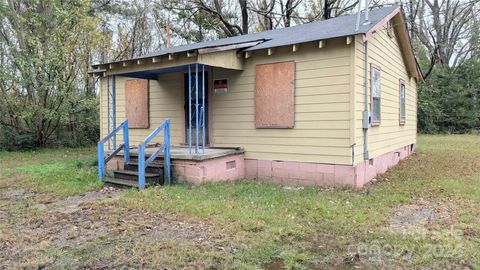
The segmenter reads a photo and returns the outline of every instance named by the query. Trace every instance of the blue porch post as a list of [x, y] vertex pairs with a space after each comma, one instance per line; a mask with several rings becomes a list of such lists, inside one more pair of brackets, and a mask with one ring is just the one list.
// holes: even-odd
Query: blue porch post
[[192, 143], [191, 140], [191, 119], [192, 121], [191, 112], [191, 92], [192, 88], [191, 73], [191, 66], [189, 63], [188, 69], [189, 73], [188, 74], [189, 81], [188, 92], [188, 110], [189, 118], [188, 116], [189, 121], [188, 134], [189, 154], [191, 154]]
[[139, 144], [138, 149], [138, 182], [140, 190], [145, 188], [145, 147], [143, 144]]
[[[116, 129], [117, 125], [116, 127], [116, 75], [113, 75], [112, 78], [112, 121], [113, 126], [112, 130]], [[113, 150], [115, 150], [117, 149], [116, 138], [116, 133], [113, 138]]]
[[166, 125], [164, 131], [164, 143], [165, 147], [164, 154], [164, 164], [165, 172], [164, 170], [166, 181], [167, 179], [168, 184], [171, 184], [171, 180], [170, 163], [170, 119], [166, 119]]
[[205, 135], [205, 65], [202, 64], [202, 113], [202, 153], [206, 152], [205, 151], [205, 140], [206, 142]]
[[99, 142], [97, 147], [98, 165], [98, 176], [99, 180], [103, 182], [104, 178], [105, 171], [105, 167], [104, 150], [104, 143], [100, 142]]
[[[107, 93], [106, 91], [107, 99], [107, 130], [109, 135], [110, 133], [111, 131], [112, 133], [111, 124], [111, 104], [110, 99], [111, 99], [110, 80], [110, 76], [107, 76]], [[110, 151], [111, 147], [110, 141], [108, 141], [108, 142], [108, 148]]]
[[128, 120], [125, 120], [126, 123], [125, 124], [123, 127], [123, 132], [124, 150], [124, 159], [125, 163], [128, 163], [130, 159], [129, 146], [129, 137], [128, 124]]
[[198, 105], [199, 107], [198, 98], [198, 64], [196, 64], [196, 70], [195, 77], [196, 75], [195, 95], [195, 111], [196, 129], [195, 127], [196, 134], [195, 153], [198, 154], [199, 146], [199, 116]]

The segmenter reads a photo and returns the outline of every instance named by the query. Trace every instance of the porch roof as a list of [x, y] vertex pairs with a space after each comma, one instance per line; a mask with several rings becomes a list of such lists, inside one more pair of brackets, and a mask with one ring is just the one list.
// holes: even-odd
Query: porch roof
[[[243, 59], [237, 56], [237, 51], [229, 49], [221, 49], [217, 48], [196, 52], [189, 52], [184, 55], [173, 55], [171, 54], [147, 58], [127, 60], [99, 65], [94, 65], [94, 70], [89, 73], [96, 75], [104, 76], [111, 75], [116, 75], [139, 78], [152, 79], [157, 79], [158, 74], [166, 73], [187, 71], [189, 66], [200, 65], [236, 70], [243, 70]], [[244, 44], [235, 47], [251, 46], [247, 44]]]
[[161, 68], [146, 70], [137, 71], [129, 72], [118, 74], [124, 77], [138, 78], [141, 79], [158, 80], [158, 76], [159, 74], [175, 72], [184, 72], [188, 71], [188, 65], [185, 65], [181, 66], [175, 66], [173, 67]]

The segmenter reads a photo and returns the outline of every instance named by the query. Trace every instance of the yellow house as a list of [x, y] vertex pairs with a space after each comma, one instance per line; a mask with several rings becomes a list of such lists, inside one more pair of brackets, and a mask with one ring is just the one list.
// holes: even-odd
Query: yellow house
[[[389, 6], [357, 14], [280, 29], [212, 41], [169, 48], [136, 58], [93, 66], [93, 73], [101, 77], [101, 138], [108, 138], [99, 144], [99, 164], [112, 159], [107, 168], [115, 171], [106, 180], [115, 183], [142, 187], [161, 178], [162, 173], [169, 179], [196, 182], [248, 179], [274, 181], [289, 185], [348, 185], [360, 187], [415, 151], [417, 120], [417, 98], [416, 85], [421, 76], [414, 57], [400, 6]], [[116, 135], [115, 131], [124, 130], [125, 136]], [[104, 171], [99, 171], [99, 176], [103, 179]]]

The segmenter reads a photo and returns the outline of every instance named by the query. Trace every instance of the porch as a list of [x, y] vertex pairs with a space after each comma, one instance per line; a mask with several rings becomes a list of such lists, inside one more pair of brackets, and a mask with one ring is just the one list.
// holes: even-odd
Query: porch
[[[245, 178], [245, 169], [244, 150], [241, 148], [223, 148], [207, 147], [199, 154], [191, 153], [188, 146], [176, 145], [170, 147], [171, 183], [186, 182], [200, 184], [209, 181], [227, 181]], [[138, 166], [139, 154], [138, 148], [134, 148], [129, 151], [129, 161], [125, 162], [123, 150], [115, 154], [114, 151], [108, 151], [108, 155], [116, 154], [107, 165], [107, 182], [119, 185], [137, 187]], [[165, 172], [165, 152], [162, 151], [162, 146], [154, 145], [150, 145], [145, 148], [145, 158], [148, 159], [157, 153], [159, 153], [152, 162], [146, 166], [147, 185], [156, 184], [164, 184]], [[154, 173], [158, 174], [159, 181], [155, 181], [153, 176], [147, 173]]]
[[[197, 161], [201, 161], [219, 158], [234, 155], [243, 154], [244, 150], [239, 147], [207, 147], [202, 151], [197, 154], [191, 152], [188, 146], [180, 145], [175, 145], [170, 147], [170, 158], [173, 160], [182, 160]], [[151, 145], [146, 148], [145, 152], [145, 156], [150, 157], [161, 148], [157, 146]], [[130, 150], [130, 157], [138, 157], [138, 149], [135, 148]], [[160, 153], [158, 157], [160, 160], [164, 158], [164, 153]], [[123, 157], [123, 150], [118, 154]]]
[[[213, 71], [228, 70], [223, 67], [194, 63], [176, 66], [135, 71], [122, 69], [106, 76], [103, 80], [101, 104], [103, 104], [101, 129], [106, 155], [99, 152], [99, 160], [105, 157], [106, 168], [98, 172], [100, 178], [106, 173], [105, 181], [113, 184], [131, 186], [142, 188], [151, 184], [160, 184], [181, 181], [200, 183], [208, 180], [215, 181], [239, 179], [244, 177], [244, 169], [243, 150], [236, 147], [213, 148], [213, 136], [210, 123], [211, 117], [210, 112], [211, 98], [213, 94]], [[118, 120], [124, 121], [120, 126], [125, 125], [119, 131]], [[123, 132], [124, 136], [118, 136]]]

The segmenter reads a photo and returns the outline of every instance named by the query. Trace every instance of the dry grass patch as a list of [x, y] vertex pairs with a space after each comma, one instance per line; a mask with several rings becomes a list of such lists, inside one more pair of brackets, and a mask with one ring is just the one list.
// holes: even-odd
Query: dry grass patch
[[[196, 186], [181, 185], [153, 188], [143, 191], [129, 190], [115, 199], [77, 203], [99, 188], [93, 157], [76, 159], [76, 153], [66, 157], [64, 161], [44, 164], [39, 157], [22, 158], [17, 153], [16, 160], [34, 160], [24, 167], [15, 166], [0, 175], [0, 262], [9, 267], [86, 268], [115, 268], [230, 269], [282, 268], [291, 269], [378, 269], [435, 269], [439, 268], [480, 269], [480, 136], [419, 136], [417, 153], [380, 177], [379, 181], [362, 189], [317, 188], [289, 189], [259, 181], [244, 181], [233, 183], [219, 183]], [[74, 206], [61, 208], [65, 204]]]

